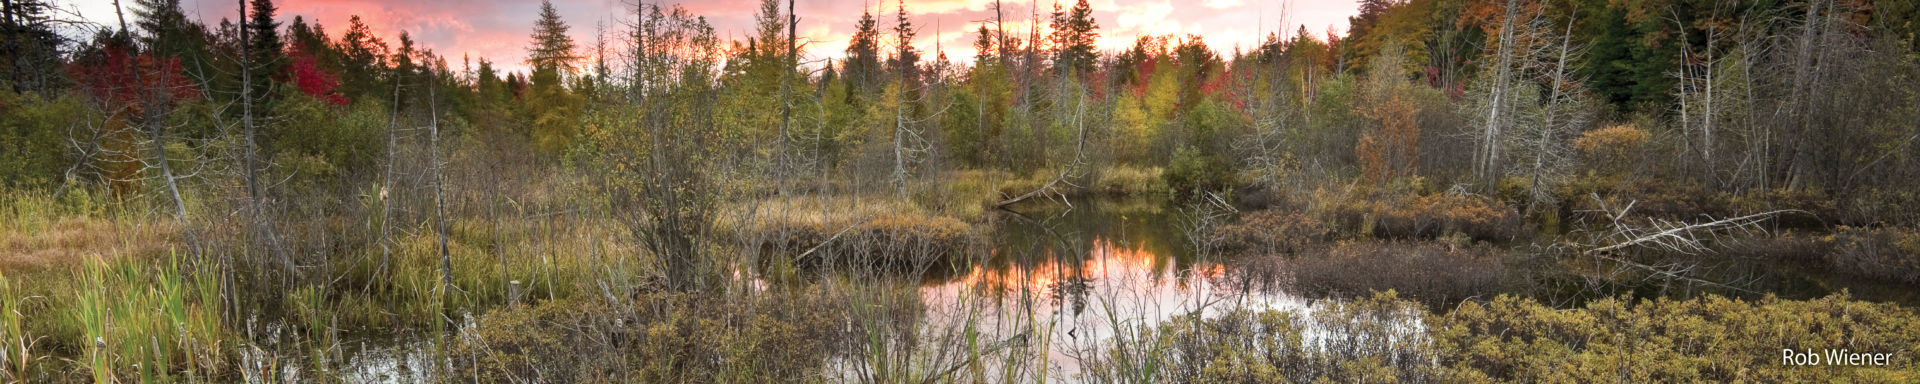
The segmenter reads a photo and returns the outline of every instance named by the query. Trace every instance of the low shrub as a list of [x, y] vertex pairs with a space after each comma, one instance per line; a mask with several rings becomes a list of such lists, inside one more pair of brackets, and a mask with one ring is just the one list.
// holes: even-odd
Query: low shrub
[[1146, 167], [1114, 166], [1101, 170], [1095, 177], [1091, 188], [1094, 193], [1105, 196], [1147, 196], [1167, 193], [1170, 189], [1164, 176], [1165, 172], [1163, 168], [1157, 167]]
[[1516, 210], [1492, 198], [1480, 195], [1445, 193], [1425, 195], [1389, 193], [1374, 195], [1368, 198], [1351, 199], [1332, 207], [1330, 215], [1347, 230], [1353, 233], [1391, 239], [1434, 239], [1457, 233], [1462, 234], [1473, 240], [1488, 241], [1503, 241], [1512, 239], [1521, 232], [1523, 223], [1519, 214]]
[[1326, 241], [1332, 233], [1332, 229], [1318, 220], [1298, 212], [1290, 212], [1269, 209], [1242, 214], [1237, 222], [1214, 227], [1212, 235], [1220, 241], [1226, 251], [1251, 251], [1269, 254], [1291, 254], [1302, 251], [1313, 245]]
[[1506, 290], [1506, 280], [1509, 270], [1505, 263], [1505, 252], [1488, 245], [1462, 247], [1428, 242], [1364, 242], [1335, 245], [1321, 252], [1309, 252], [1292, 258], [1274, 259], [1275, 270], [1284, 271], [1280, 282], [1298, 292], [1320, 295], [1347, 296], [1363, 295], [1371, 291], [1395, 290], [1430, 303], [1450, 303], [1471, 297], [1495, 294]]
[[[1435, 321], [1430, 330], [1446, 370], [1444, 382], [1498, 382], [1904, 382], [1920, 378], [1913, 370], [1915, 346], [1920, 344], [1920, 313], [1891, 304], [1855, 301], [1843, 294], [1807, 301], [1781, 300], [1771, 296], [1751, 302], [1714, 296], [1685, 300], [1607, 298], [1573, 309], [1555, 309], [1531, 300], [1503, 295], [1488, 302], [1468, 302]], [[1870, 353], [1891, 353], [1894, 359], [1886, 366], [1798, 366], [1782, 364], [1782, 349], [1825, 351], [1829, 348]]]
[[1912, 228], [1864, 228], [1842, 227], [1835, 233], [1834, 250], [1826, 260], [1827, 267], [1837, 271], [1882, 280], [1912, 284], [1920, 284], [1920, 231]]
[[[1148, 382], [1434, 382], [1467, 383], [1549, 382], [1907, 382], [1920, 378], [1914, 369], [1916, 346], [1920, 346], [1920, 313], [1893, 304], [1856, 301], [1843, 294], [1812, 300], [1783, 300], [1770, 296], [1753, 302], [1710, 295], [1689, 300], [1604, 298], [1577, 308], [1561, 309], [1506, 294], [1484, 301], [1468, 301], [1444, 314], [1435, 314], [1389, 291], [1352, 301], [1317, 304], [1307, 310], [1231, 310], [1216, 316], [1186, 315], [1163, 322], [1151, 339], [1165, 343], [1144, 359], [1161, 367]], [[1841, 366], [1824, 361], [1826, 349], [1892, 355], [1886, 365]], [[1819, 366], [1790, 365], [1782, 362], [1782, 350], [1823, 353]], [[1142, 345], [1115, 345], [1113, 356]], [[1106, 372], [1085, 373], [1097, 379]]]
[[575, 298], [491, 311], [464, 328], [449, 350], [454, 369], [465, 380], [480, 382], [594, 382], [727, 383], [800, 382], [819, 377], [828, 357], [847, 348], [845, 324], [849, 321], [841, 312], [818, 309], [844, 304], [817, 290], [798, 292], [770, 292], [748, 296], [681, 294], [642, 294], [623, 304], [599, 298]]

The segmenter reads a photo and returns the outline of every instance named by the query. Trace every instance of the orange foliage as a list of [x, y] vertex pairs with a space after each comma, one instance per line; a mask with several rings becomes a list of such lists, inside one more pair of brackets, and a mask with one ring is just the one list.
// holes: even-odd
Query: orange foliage
[[1380, 129], [1365, 133], [1358, 141], [1356, 150], [1361, 164], [1363, 178], [1372, 183], [1380, 183], [1397, 178], [1414, 176], [1417, 172], [1419, 127], [1414, 118], [1416, 111], [1413, 105], [1397, 94], [1382, 103], [1361, 108], [1362, 116], [1380, 121]]

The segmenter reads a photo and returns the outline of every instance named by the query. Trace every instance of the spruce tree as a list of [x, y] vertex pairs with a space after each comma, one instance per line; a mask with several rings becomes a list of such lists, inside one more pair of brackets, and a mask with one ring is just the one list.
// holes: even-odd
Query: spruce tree
[[254, 99], [256, 116], [272, 116], [274, 103], [274, 83], [278, 80], [285, 79], [284, 72], [287, 67], [283, 42], [278, 31], [280, 24], [273, 18], [277, 9], [270, 0], [252, 0], [245, 27], [249, 34], [247, 44], [247, 64], [251, 66], [250, 83], [250, 96]]
[[1056, 48], [1053, 67], [1056, 72], [1064, 74], [1070, 72], [1084, 75], [1093, 71], [1097, 57], [1094, 46], [1095, 40], [1098, 36], [1098, 23], [1092, 18], [1090, 6], [1086, 0], [1079, 0], [1071, 9], [1063, 12], [1056, 6], [1053, 16], [1051, 27], [1054, 31], [1051, 37]]
[[871, 90], [879, 78], [879, 58], [878, 33], [875, 20], [871, 12], [864, 12], [856, 27], [856, 31], [846, 51], [847, 57], [843, 65], [846, 78], [858, 88], [862, 90]]
[[0, 4], [0, 83], [6, 83], [14, 92], [23, 92], [31, 90], [45, 90], [58, 78], [59, 56], [57, 49], [61, 38], [50, 28], [49, 6], [40, 0], [9, 0]]
[[536, 68], [550, 68], [563, 72], [570, 71], [574, 62], [579, 59], [575, 52], [576, 44], [568, 34], [569, 27], [560, 17], [550, 1], [543, 1], [539, 18], [536, 22], [532, 45], [529, 49], [528, 64]]

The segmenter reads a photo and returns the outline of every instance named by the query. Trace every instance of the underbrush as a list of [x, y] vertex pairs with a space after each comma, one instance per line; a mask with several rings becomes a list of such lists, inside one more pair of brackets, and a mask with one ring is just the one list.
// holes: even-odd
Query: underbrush
[[1507, 252], [1489, 245], [1458, 245], [1428, 242], [1366, 241], [1325, 245], [1287, 257], [1274, 256], [1249, 258], [1238, 261], [1240, 273], [1249, 274], [1249, 278], [1271, 286], [1275, 285], [1292, 293], [1313, 296], [1351, 297], [1374, 291], [1397, 290], [1424, 302], [1437, 304], [1452, 303], [1473, 297], [1482, 297], [1509, 291], [1510, 268], [1506, 262]]
[[[1488, 302], [1468, 302], [1437, 320], [1432, 330], [1448, 382], [1798, 382], [1819, 381], [1910, 382], [1920, 378], [1913, 368], [1915, 347], [1920, 345], [1920, 313], [1891, 304], [1856, 301], [1842, 294], [1813, 300], [1781, 300], [1771, 296], [1752, 302], [1715, 296], [1685, 300], [1611, 298], [1594, 301], [1579, 309], [1554, 309], [1534, 301], [1504, 295]], [[1781, 364], [1782, 349], [1824, 351], [1830, 348], [1862, 353], [1892, 353], [1893, 359], [1888, 366], [1795, 366]]]
[[666, 293], [644, 294], [618, 301], [585, 296], [489, 312], [465, 329], [449, 349], [454, 371], [462, 382], [614, 382], [705, 383], [819, 382], [828, 357], [847, 349], [856, 340], [846, 327], [850, 319], [843, 312], [822, 310], [846, 304], [821, 288], [794, 292], [766, 292], [746, 296]]
[[1341, 233], [1386, 239], [1433, 239], [1459, 234], [1476, 241], [1509, 241], [1520, 235], [1523, 229], [1523, 222], [1518, 211], [1492, 197], [1462, 193], [1437, 193], [1423, 194], [1417, 191], [1355, 191], [1337, 192], [1323, 189], [1313, 193], [1313, 205], [1306, 213], [1330, 224]]
[[1213, 228], [1211, 235], [1220, 242], [1224, 250], [1231, 252], [1254, 252], [1264, 254], [1294, 254], [1327, 241], [1333, 234], [1332, 228], [1320, 221], [1304, 214], [1276, 209], [1267, 209], [1242, 214], [1238, 221]]
[[1217, 316], [1184, 315], [1163, 323], [1147, 339], [1166, 343], [1152, 364], [1166, 368], [1150, 381], [1181, 383], [1371, 382], [1432, 382], [1438, 371], [1429, 364], [1436, 352], [1421, 326], [1427, 314], [1415, 304], [1399, 299], [1392, 291], [1348, 302], [1328, 302], [1318, 306], [1309, 314], [1278, 310], [1260, 311], [1236, 309]]
[[[1574, 309], [1558, 309], [1506, 294], [1486, 301], [1469, 301], [1444, 314], [1429, 312], [1389, 291], [1346, 303], [1321, 303], [1309, 314], [1280, 310], [1259, 311], [1235, 310], [1216, 316], [1185, 315], [1162, 324], [1154, 338], [1165, 345], [1143, 359], [1160, 368], [1150, 381], [1179, 382], [1435, 382], [1474, 383], [1513, 382], [1799, 382], [1816, 381], [1909, 382], [1920, 377], [1913, 367], [1915, 346], [1920, 344], [1920, 314], [1897, 305], [1856, 301], [1843, 294], [1803, 302], [1767, 297], [1753, 302], [1714, 296], [1685, 300], [1605, 298]], [[1893, 359], [1886, 366], [1796, 366], [1781, 364], [1782, 349], [1824, 351], [1829, 348], [1861, 353], [1890, 353]]]
[[876, 265], [921, 266], [946, 262], [949, 258], [962, 256], [972, 239], [973, 226], [957, 218], [935, 214], [914, 204], [894, 199], [864, 199], [844, 197], [824, 198], [800, 198], [767, 200], [731, 210], [722, 224], [749, 246], [772, 251], [797, 262], [818, 264], [826, 254], [850, 260], [862, 260]]
[[1740, 256], [1805, 263], [1819, 266], [1835, 272], [1882, 281], [1910, 284], [1920, 284], [1920, 229], [1900, 227], [1884, 227], [1868, 228], [1839, 226], [1832, 233], [1817, 235], [1788, 233], [1771, 237], [1738, 240], [1729, 245], [1729, 253]]

